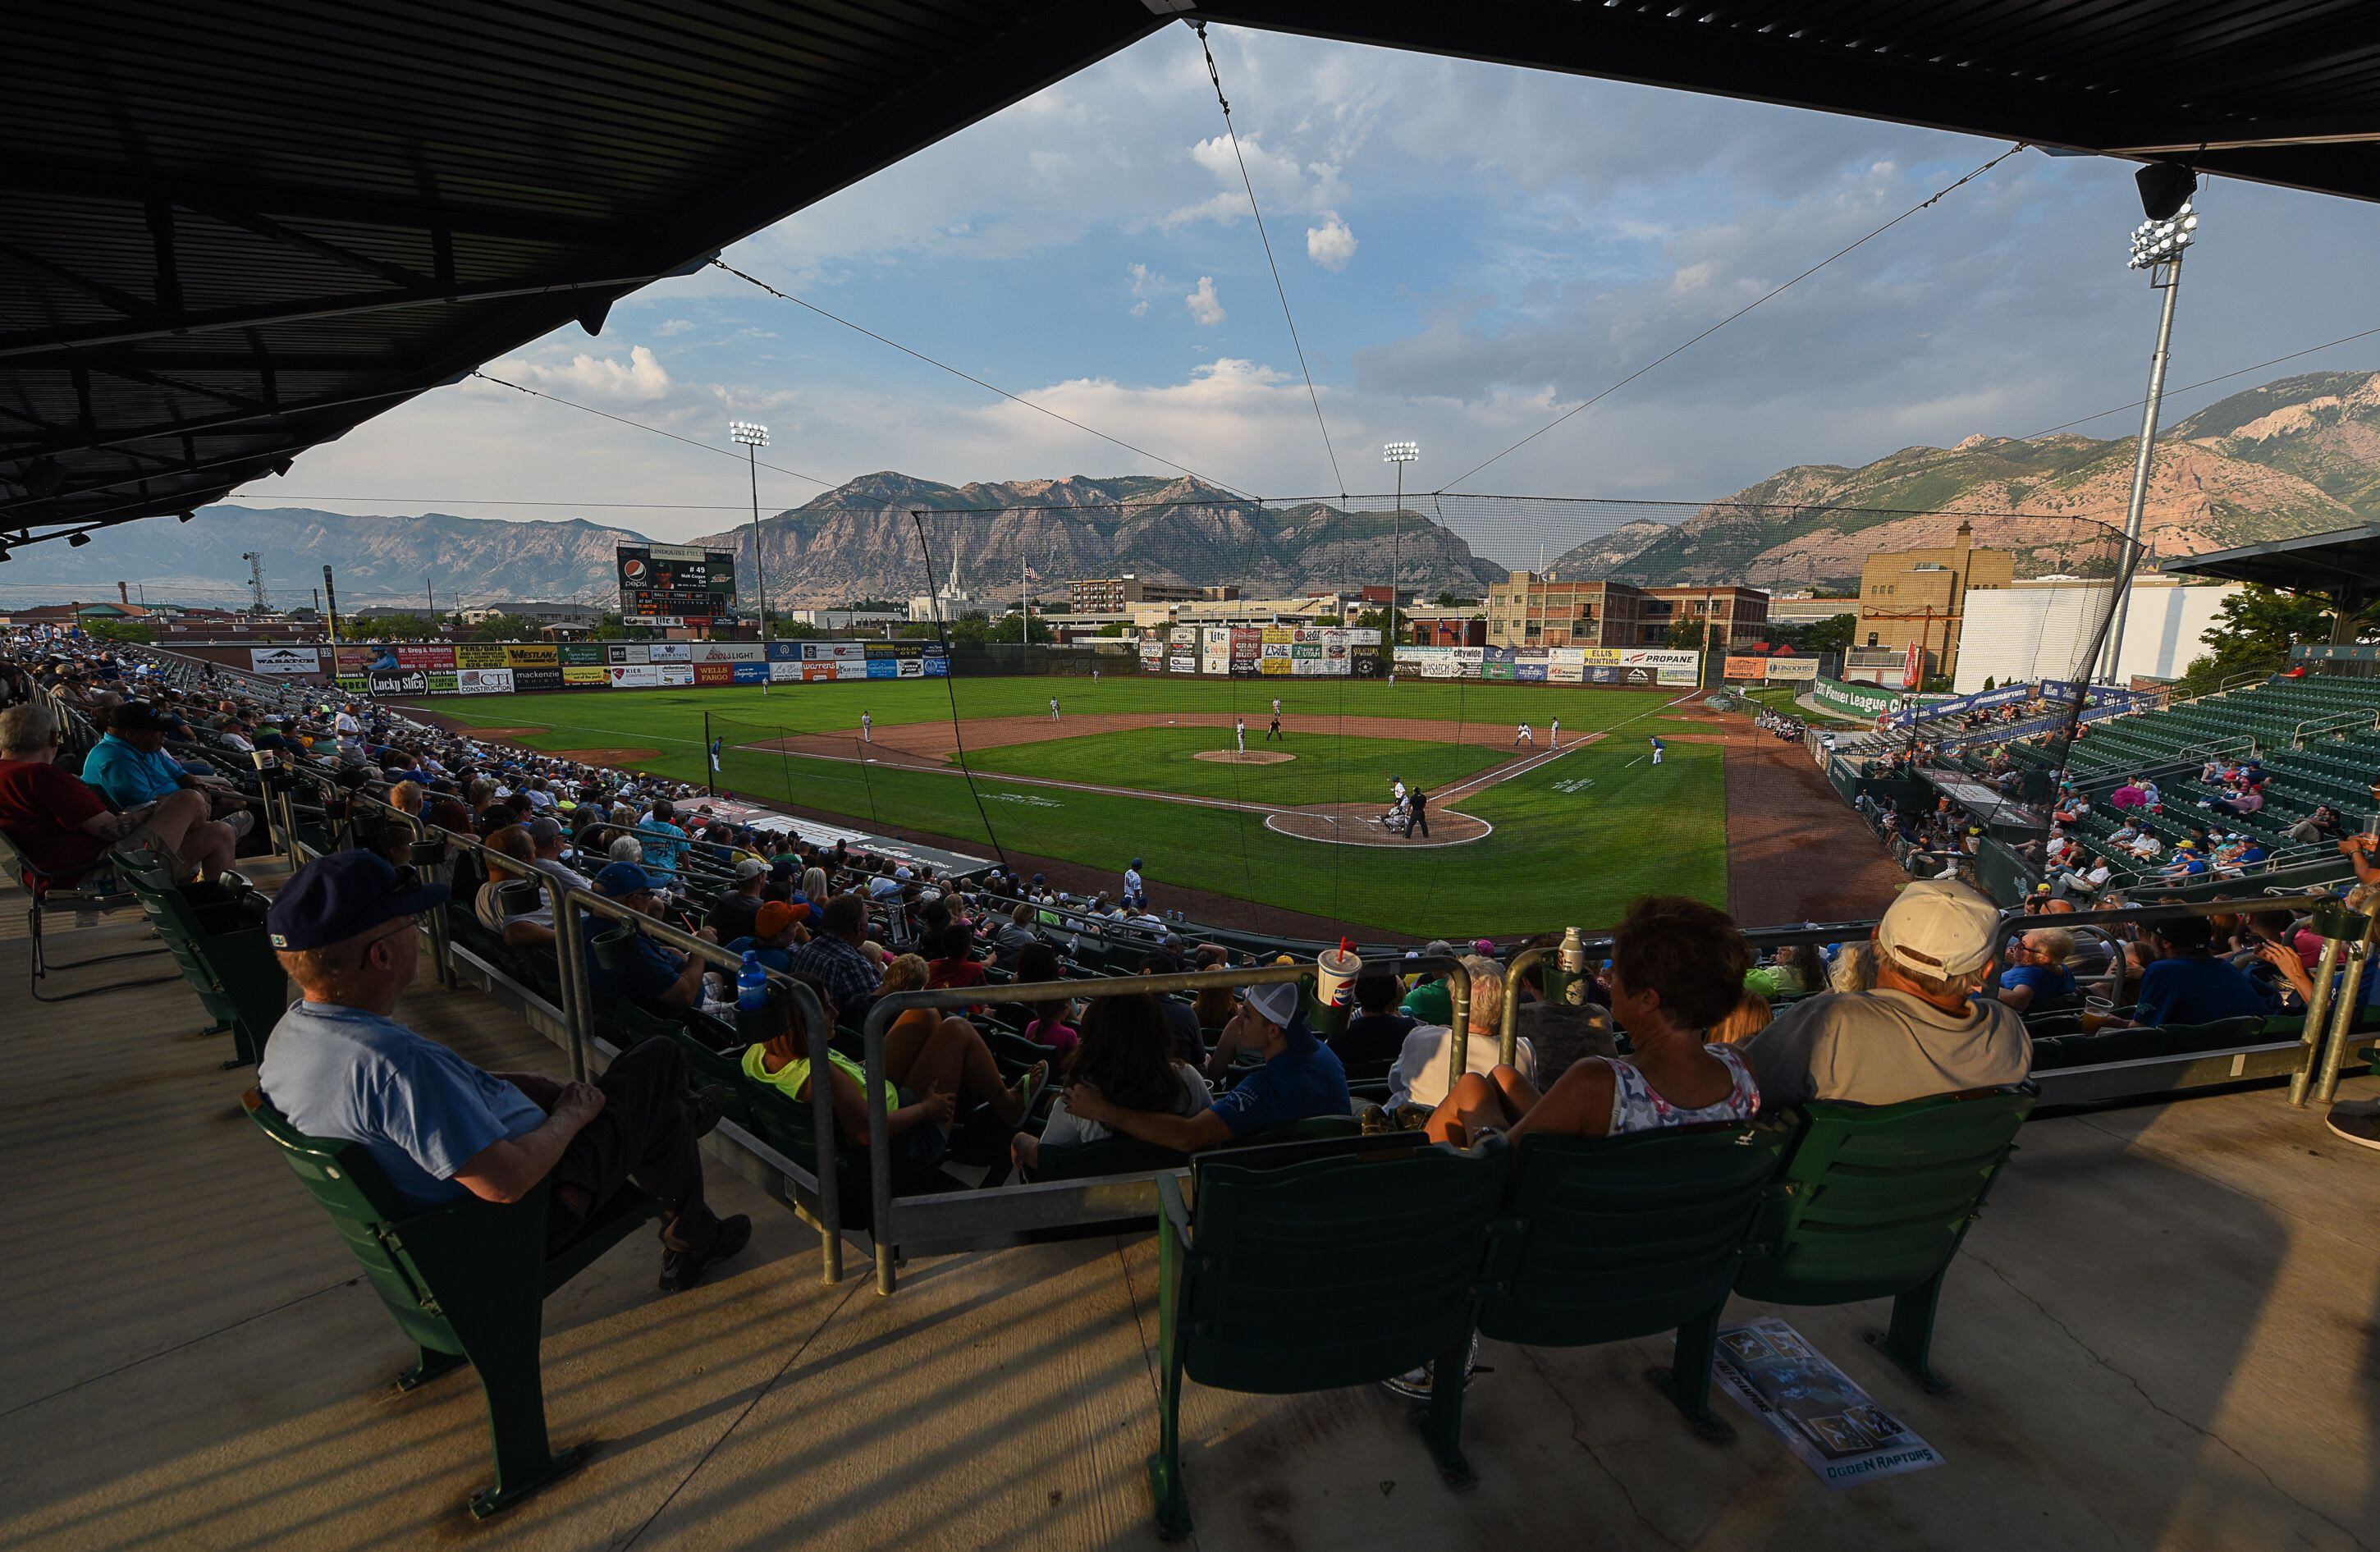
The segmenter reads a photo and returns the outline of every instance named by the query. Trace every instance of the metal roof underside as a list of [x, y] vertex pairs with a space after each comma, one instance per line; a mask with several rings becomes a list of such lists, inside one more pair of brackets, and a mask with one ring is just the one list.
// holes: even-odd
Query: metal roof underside
[[2157, 567], [2166, 573], [2252, 583], [2287, 591], [2337, 594], [2343, 589], [2360, 599], [2380, 592], [2380, 525], [2279, 540], [2230, 550], [2160, 559]]
[[[27, 0], [4, 23], [12, 61], [0, 119], [0, 547], [202, 505], [405, 400], [572, 321], [598, 329], [611, 303], [1137, 40], [1192, 9], [1178, 0], [789, 0], [676, 6], [635, 0], [196, 6], [147, 0]], [[2186, 158], [2206, 171], [2361, 199], [2380, 195], [2380, 7], [2362, 0], [1706, 0], [1688, 6], [1586, 0], [1226, 0], [1194, 9], [1206, 19], [1754, 99], [2141, 159]]]

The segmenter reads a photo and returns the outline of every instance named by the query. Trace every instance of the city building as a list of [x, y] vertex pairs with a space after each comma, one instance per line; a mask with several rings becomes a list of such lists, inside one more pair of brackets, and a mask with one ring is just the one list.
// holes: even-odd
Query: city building
[[1483, 647], [1487, 645], [1487, 621], [1477, 611], [1466, 614], [1448, 610], [1426, 617], [1416, 612], [1406, 615], [1405, 642], [1410, 645], [1436, 647]]
[[1855, 615], [1858, 609], [1857, 597], [1816, 597], [1805, 592], [1794, 593], [1772, 593], [1768, 596], [1767, 619], [1773, 625], [1791, 626], [1815, 624], [1843, 615]]
[[1203, 596], [1195, 600], [1134, 603], [1125, 606], [1136, 630], [1158, 626], [1296, 624], [1342, 618], [1352, 624], [1353, 604], [1333, 594], [1255, 599], [1240, 598], [1236, 588], [1205, 590], [1230, 593], [1228, 599]]
[[1237, 588], [1211, 588], [1189, 585], [1143, 580], [1131, 572], [1118, 576], [1073, 580], [1070, 585], [1071, 613], [1115, 612], [1139, 603], [1183, 602], [1237, 598]]
[[[459, 611], [459, 617], [466, 624], [477, 624], [495, 616], [511, 616], [532, 621], [540, 626], [560, 629], [593, 629], [601, 623], [602, 611], [595, 605], [572, 602], [518, 601], [475, 606]], [[401, 606], [359, 606], [342, 612], [359, 614], [403, 612]]]
[[1925, 678], [1956, 677], [1967, 598], [1974, 593], [2007, 589], [2013, 582], [2013, 556], [2008, 551], [1973, 548], [1972, 525], [1962, 521], [1957, 527], [1954, 546], [1871, 553], [1864, 564], [1852, 646], [1862, 651], [1902, 651], [1914, 643], [1925, 653]]
[[1715, 648], [1733, 649], [1765, 640], [1768, 600], [1765, 591], [1735, 585], [1698, 584], [1643, 588], [1608, 579], [1570, 581], [1529, 572], [1513, 572], [1507, 581], [1491, 587], [1487, 603], [1487, 645], [1512, 647], [1591, 646], [1625, 648], [1667, 646], [1674, 625], [1699, 622], [1706, 625], [1706, 643]]
[[822, 631], [859, 630], [870, 633], [886, 630], [896, 624], [912, 623], [913, 616], [909, 612], [891, 610], [834, 608], [785, 609], [772, 612], [772, 621], [806, 624]]
[[[1997, 685], [2044, 678], [2095, 678], [2095, 664], [2085, 662], [2110, 611], [2108, 580], [2054, 576], [2015, 582], [2010, 588], [1972, 590], [1967, 596], [1953, 690], [1961, 695], [1979, 691], [1987, 677]], [[2144, 571], [2133, 578], [2116, 682], [2174, 679], [2208, 650], [2205, 635], [2216, 624], [2223, 602], [2241, 590], [2237, 584], [2191, 584], [2181, 576]]]

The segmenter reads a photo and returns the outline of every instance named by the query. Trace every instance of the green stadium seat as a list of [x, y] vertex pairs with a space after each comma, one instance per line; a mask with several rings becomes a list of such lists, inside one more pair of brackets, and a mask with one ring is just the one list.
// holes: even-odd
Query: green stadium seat
[[[1597, 1344], [1676, 1330], [1676, 1359], [1650, 1374], [1706, 1439], [1722, 1441], [1733, 1434], [1707, 1407], [1718, 1328], [1748, 1236], [1792, 1132], [1785, 1122], [1773, 1120], [1594, 1139], [1530, 1136], [1519, 1146], [1517, 1167], [1496, 1235], [1488, 1288], [1476, 1325], [1482, 1335], [1522, 1345], [1567, 1347]], [[1442, 1459], [1459, 1459], [1460, 1387], [1432, 1410], [1427, 1430]]]
[[1179, 1409], [1184, 1378], [1218, 1388], [1262, 1394], [1294, 1393], [1380, 1382], [1436, 1360], [1438, 1407], [1462, 1384], [1489, 1228], [1510, 1174], [1512, 1150], [1495, 1140], [1469, 1153], [1426, 1144], [1386, 1157], [1335, 1156], [1275, 1164], [1218, 1152], [1193, 1160], [1191, 1208], [1173, 1177], [1160, 1178], [1160, 1446], [1148, 1463], [1160, 1536], [1179, 1539], [1194, 1528], [1179, 1454]]
[[248, 1112], [331, 1219], [392, 1317], [418, 1349], [419, 1363], [396, 1381], [406, 1392], [467, 1364], [477, 1369], [486, 1397], [496, 1482], [468, 1498], [470, 1513], [484, 1520], [574, 1471], [588, 1456], [586, 1446], [551, 1449], [539, 1367], [542, 1300], [647, 1220], [662, 1215], [661, 1204], [631, 1189], [622, 1193], [569, 1243], [549, 1254], [546, 1233], [551, 1181], [540, 1182], [521, 1202], [503, 1206], [476, 1199], [423, 1211], [402, 1202], [359, 1146], [313, 1138], [296, 1130], [254, 1089], [244, 1099]]
[[1818, 1100], [1809, 1104], [1733, 1290], [1747, 1297], [1785, 1304], [1829, 1304], [1888, 1297], [1895, 1300], [1890, 1325], [1877, 1345], [1931, 1392], [1949, 1388], [1927, 1362], [1940, 1291], [1951, 1261], [2035, 1100], [2029, 1088], [2004, 1088], [1967, 1097], [1939, 1097], [1876, 1108]]
[[233, 1033], [236, 1066], [260, 1061], [267, 1038], [288, 1005], [287, 980], [263, 927], [261, 895], [226, 896], [211, 890], [194, 899], [189, 890], [200, 886], [176, 886], [163, 868], [143, 867], [132, 859], [119, 872], [142, 906], [217, 1028]]

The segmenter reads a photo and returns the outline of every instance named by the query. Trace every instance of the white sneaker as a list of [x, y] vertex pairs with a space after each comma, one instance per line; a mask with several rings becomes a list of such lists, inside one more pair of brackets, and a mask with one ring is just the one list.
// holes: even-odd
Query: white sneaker
[[2380, 1149], [2380, 1101], [2348, 1101], [2336, 1104], [2327, 1115], [2326, 1123], [2329, 1130], [2343, 1140], [2368, 1148]]
[[241, 809], [227, 815], [223, 821], [231, 828], [236, 837], [245, 837], [254, 827], [254, 814], [249, 810]]

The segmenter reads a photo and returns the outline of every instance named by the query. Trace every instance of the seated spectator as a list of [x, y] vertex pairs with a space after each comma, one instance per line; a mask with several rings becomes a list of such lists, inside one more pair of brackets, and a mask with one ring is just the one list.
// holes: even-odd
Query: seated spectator
[[1632, 1039], [1631, 1057], [1579, 1061], [1544, 1093], [1511, 1065], [1464, 1075], [1429, 1120], [1428, 1135], [1463, 1147], [1488, 1130], [1504, 1130], [1516, 1140], [1533, 1134], [1596, 1137], [1753, 1118], [1762, 1101], [1742, 1055], [1734, 1047], [1708, 1042], [1706, 1034], [1743, 1006], [1750, 952], [1741, 930], [1725, 913], [1700, 902], [1674, 896], [1640, 898], [1615, 930], [1609, 984], [1614, 1018]]
[[[1445, 1099], [1451, 1085], [1451, 1032], [1449, 1026], [1422, 1025], [1410, 1031], [1389, 1074], [1388, 1109], [1410, 1104], [1429, 1108]], [[1500, 1061], [1500, 1022], [1505, 990], [1502, 967], [1498, 962], [1475, 954], [1463, 957], [1462, 964], [1470, 976], [1468, 1030], [1464, 1071], [1486, 1074]], [[1536, 1057], [1532, 1045], [1516, 1037], [1515, 1063], [1524, 1078], [1536, 1081]]]
[[1027, 946], [1039, 940], [1034, 924], [1037, 912], [1031, 904], [1019, 903], [1011, 910], [1007, 918], [992, 939], [993, 964], [1003, 970], [1014, 971], [1018, 954]]
[[1774, 1021], [1774, 1010], [1768, 1000], [1756, 991], [1747, 990], [1735, 1008], [1708, 1032], [1709, 1043], [1732, 1046], [1743, 1045]]
[[1840, 993], [1868, 991], [1876, 985], [1876, 961], [1873, 943], [1868, 940], [1840, 945], [1828, 972], [1828, 989]]
[[[489, 879], [476, 893], [472, 912], [482, 927], [500, 936], [507, 948], [552, 946], [556, 937], [552, 902], [544, 886], [536, 881], [534, 845], [526, 831], [517, 825], [502, 828], [486, 838], [489, 849], [518, 866], [507, 867], [504, 861], [488, 860]], [[534, 904], [525, 912], [515, 907], [506, 888], [512, 884], [533, 892]]]
[[[930, 1085], [923, 1092], [906, 1091], [892, 1074], [889, 1046], [883, 1097], [895, 1180], [910, 1179], [931, 1170], [947, 1153], [955, 1114], [955, 1086], [929, 1086], [945, 1074], [938, 1069], [925, 1075]], [[747, 1048], [740, 1065], [747, 1079], [775, 1087], [805, 1108], [810, 1103], [814, 1040], [790, 1000], [771, 997], [771, 1013], [779, 1022], [767, 1040]], [[865, 1067], [828, 1045], [829, 1096], [837, 1135], [845, 1146], [864, 1152], [869, 1143]], [[818, 994], [826, 1012], [827, 1027], [817, 1032], [816, 1045], [830, 1041], [835, 1022], [835, 1005], [820, 983], [800, 976]]]
[[1796, 997], [1819, 990], [1827, 984], [1826, 967], [1815, 945], [1793, 944], [1779, 948], [1770, 962], [1755, 964], [1745, 976], [1745, 988], [1759, 995], [1765, 1000]]
[[668, 799], [660, 799], [653, 804], [649, 817], [636, 826], [636, 835], [642, 847], [642, 859], [650, 870], [662, 876], [665, 881], [674, 884], [682, 859], [689, 842], [686, 831], [675, 823], [675, 809]]
[[1245, 1003], [1266, 1029], [1255, 1048], [1264, 1055], [1264, 1064], [1196, 1114], [1183, 1116], [1167, 1109], [1131, 1109], [1109, 1098], [1094, 1081], [1076, 1080], [1067, 1094], [1072, 1116], [1183, 1153], [1197, 1152], [1317, 1116], [1345, 1116], [1353, 1113], [1343, 1070], [1337, 1057], [1314, 1037], [1301, 1009], [1302, 991], [1295, 983], [1250, 987]]
[[2128, 778], [2110, 794], [2109, 806], [2120, 811], [2145, 807], [2149, 800], [2138, 776]]
[[1876, 1105], [2020, 1082], [2030, 1071], [2031, 1045], [2016, 1010], [1976, 996], [1998, 948], [1998, 912], [1988, 900], [1956, 883], [1921, 881], [1906, 886], [1874, 930], [1877, 984], [1872, 992], [1816, 995], [1787, 1009], [1744, 1049], [1766, 1106], [1772, 1109], [1811, 1099], [1837, 1099]]
[[[1169, 1033], [1174, 1058], [1196, 1067], [1205, 1057], [1205, 1047], [1195, 1006], [1176, 996], [1159, 995], [1153, 998]], [[1140, 968], [1143, 976], [1176, 974], [1181, 968], [1171, 953], [1160, 949], [1145, 956]]]
[[1393, 1061], [1402, 1051], [1405, 1037], [1415, 1026], [1413, 1017], [1395, 1011], [1400, 988], [1395, 976], [1386, 970], [1366, 969], [1354, 982], [1353, 994], [1356, 1011], [1342, 1029], [1328, 1042], [1345, 1066], [1372, 1067]]
[[706, 915], [706, 922], [716, 930], [722, 943], [754, 935], [756, 918], [769, 874], [767, 863], [747, 858], [735, 866], [730, 889], [711, 903]]
[[2313, 813], [2289, 827], [2286, 833], [2288, 840], [2301, 844], [2333, 842], [2345, 835], [2344, 826], [2337, 811], [2328, 805], [2317, 806]]
[[565, 887], [591, 891], [591, 880], [570, 865], [565, 854], [564, 831], [560, 823], [552, 818], [533, 818], [526, 828], [533, 846], [535, 867]]
[[954, 921], [946, 926], [932, 942], [939, 957], [929, 962], [930, 975], [929, 988], [963, 989], [982, 985], [987, 979], [986, 965], [974, 957], [975, 943], [973, 928], [968, 923]]
[[[1035, 1061], [1014, 1086], [1003, 1083], [987, 1043], [969, 1020], [945, 1009], [912, 1008], [902, 1011], [887, 1027], [884, 1039], [887, 1076], [916, 1093], [940, 1080], [954, 1093], [970, 1094], [989, 1104], [1003, 1125], [1015, 1126], [1028, 1114], [1034, 1097], [1046, 1082], [1050, 1069], [1048, 1061]], [[927, 989], [929, 963], [917, 954], [901, 954], [888, 960], [878, 991], [879, 1000], [900, 992]]]
[[810, 940], [792, 955], [791, 969], [794, 974], [817, 980], [827, 988], [833, 1001], [855, 1022], [863, 1020], [876, 995], [881, 971], [862, 950], [867, 924], [866, 905], [858, 896], [847, 892], [830, 897], [817, 915]]
[[2107, 887], [2113, 875], [2112, 866], [2106, 856], [2093, 856], [2087, 868], [2063, 870], [2052, 879], [2052, 897], [2062, 899], [2071, 897], [2094, 899]]
[[172, 723], [150, 702], [133, 701], [113, 709], [107, 719], [107, 732], [84, 757], [80, 777], [120, 813], [142, 807], [180, 790], [198, 789], [210, 799], [210, 816], [228, 823], [237, 837], [251, 830], [254, 817], [244, 799], [219, 778], [196, 777], [164, 749]]
[[484, 1072], [392, 1018], [419, 964], [419, 937], [411, 917], [443, 905], [445, 887], [413, 883], [382, 857], [345, 851], [309, 862], [279, 891], [265, 923], [285, 970], [304, 994], [275, 1025], [257, 1075], [263, 1096], [302, 1134], [362, 1146], [400, 1198], [423, 1210], [468, 1199], [516, 1203], [550, 1176], [553, 1182], [546, 1228], [549, 1244], [564, 1244], [631, 1181], [663, 1203], [662, 1290], [688, 1290], [749, 1242], [748, 1218], [718, 1218], [707, 1204], [698, 1139], [714, 1126], [727, 1096], [716, 1085], [688, 1097], [684, 1054], [668, 1039], [650, 1039], [618, 1056], [594, 1084], [563, 1083], [533, 1073]]
[[2062, 928], [2050, 928], [2028, 931], [2018, 938], [2010, 953], [2010, 966], [1999, 975], [1999, 1001], [2022, 1012], [2046, 1007], [2079, 1003], [2081, 990], [2066, 964], [2075, 945], [2072, 934]]
[[[625, 999], [650, 1012], [666, 1014], [698, 1005], [706, 962], [663, 945], [630, 924], [619, 941], [604, 941], [623, 928], [609, 917], [597, 917], [588, 923], [592, 945], [589, 967], [590, 988], [597, 997]], [[644, 915], [659, 917], [662, 880], [635, 863], [613, 862], [596, 874], [593, 892]], [[716, 940], [707, 927], [696, 935]]]
[[[1451, 1020], [1451, 988], [1442, 974], [1432, 972], [1416, 976], [1401, 1003], [1400, 1011], [1422, 1025], [1446, 1025]], [[1421, 952], [1425, 957], [1450, 957], [1453, 952], [1451, 943], [1443, 940], [1433, 940]]]
[[754, 952], [762, 966], [783, 973], [792, 973], [793, 954], [806, 935], [803, 924], [808, 915], [808, 906], [771, 900], [759, 905], [751, 933], [723, 945], [734, 953]]
[[154, 802], [120, 813], [111, 811], [98, 791], [55, 764], [61, 735], [55, 713], [41, 700], [28, 700], [0, 710], [0, 826], [29, 864], [55, 877], [71, 880], [112, 855], [147, 851], [160, 856], [176, 876], [212, 880], [231, 865], [237, 840], [230, 826], [208, 818], [210, 805], [204, 793], [179, 789]]
[[2240, 969], [2212, 953], [2213, 930], [2205, 916], [2184, 916], [2149, 924], [2143, 930], [2155, 956], [2142, 974], [2138, 1003], [2130, 1018], [2108, 1021], [2117, 1025], [2190, 1025], [2239, 1016], [2265, 1017], [2277, 1010], [2277, 1000]]
[[1070, 1103], [1071, 1085], [1087, 1085], [1122, 1109], [1189, 1117], [1209, 1109], [1211, 1101], [1208, 1086], [1196, 1067], [1174, 1057], [1173, 1041], [1156, 996], [1135, 994], [1091, 999], [1083, 1016], [1080, 1043], [1067, 1067], [1068, 1090], [1057, 1096], [1039, 1138], [1020, 1133], [1011, 1146], [1018, 1164], [1028, 1172], [1038, 1165], [1040, 1148], [1097, 1141], [1111, 1134], [1108, 1127], [1075, 1114]]

